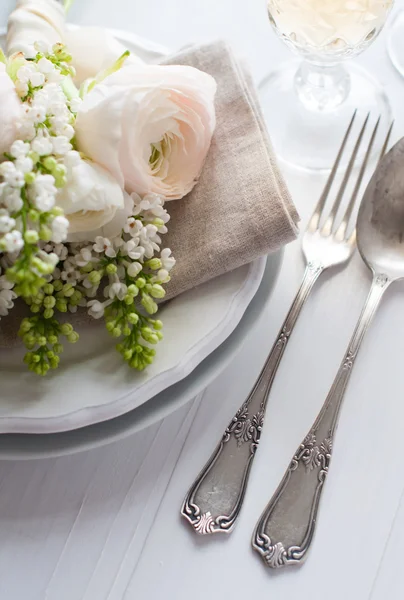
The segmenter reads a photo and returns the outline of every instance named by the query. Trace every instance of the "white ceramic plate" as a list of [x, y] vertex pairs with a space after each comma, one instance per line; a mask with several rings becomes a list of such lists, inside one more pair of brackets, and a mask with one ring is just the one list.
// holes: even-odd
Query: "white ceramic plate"
[[[107, 333], [101, 322], [80, 327], [81, 342], [74, 346], [67, 345], [59, 369], [44, 379], [40, 379], [27, 371], [22, 359], [24, 351], [21, 345], [11, 349], [0, 349], [0, 376], [1, 380], [0, 417], [0, 433], [50, 433], [71, 430], [114, 418], [138, 407], [163, 390], [184, 378], [228, 337], [237, 325], [257, 290], [264, 272], [265, 262], [263, 258], [214, 280], [180, 296], [163, 307], [160, 314], [164, 322], [164, 341], [159, 345], [156, 361], [143, 373], [134, 372], [125, 365], [115, 350], [115, 341]], [[145, 60], [154, 61], [162, 58], [167, 53], [165, 49], [128, 34], [111, 31], [125, 46]]]
[[122, 416], [90, 426], [70, 431], [45, 435], [15, 434], [0, 435], [0, 460], [24, 460], [53, 457], [80, 452], [101, 446], [126, 437], [160, 420], [192, 399], [209, 385], [226, 367], [235, 356], [254, 327], [261, 326], [260, 320], [268, 301], [271, 292], [275, 284], [280, 267], [283, 253], [279, 252], [268, 257], [263, 279], [256, 294], [234, 332], [220, 346], [195, 368], [191, 375], [160, 393], [146, 403]]

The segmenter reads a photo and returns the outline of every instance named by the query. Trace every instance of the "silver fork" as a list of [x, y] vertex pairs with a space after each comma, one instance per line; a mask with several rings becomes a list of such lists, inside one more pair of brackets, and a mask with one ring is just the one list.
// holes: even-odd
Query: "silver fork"
[[181, 513], [199, 534], [230, 533], [239, 515], [246, 491], [249, 475], [261, 434], [268, 398], [276, 372], [299, 315], [318, 277], [328, 268], [346, 263], [353, 254], [356, 244], [355, 229], [351, 233], [348, 228], [378, 129], [380, 118], [374, 128], [347, 208], [341, 220], [337, 225], [337, 215], [360, 148], [369, 119], [368, 114], [360, 130], [345, 174], [330, 212], [326, 217], [325, 206], [356, 117], [356, 111], [349, 124], [328, 180], [304, 234], [302, 247], [306, 263], [306, 267], [302, 283], [268, 358], [250, 394], [231, 421], [215, 451], [189, 490], [181, 509]]

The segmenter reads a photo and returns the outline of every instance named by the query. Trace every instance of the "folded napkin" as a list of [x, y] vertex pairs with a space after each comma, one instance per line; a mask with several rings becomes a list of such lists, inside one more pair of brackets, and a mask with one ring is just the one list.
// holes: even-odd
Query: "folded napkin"
[[[171, 299], [189, 289], [278, 249], [296, 238], [298, 216], [277, 165], [250, 76], [238, 63], [227, 44], [221, 42], [208, 45], [188, 48], [166, 61], [169, 64], [182, 64], [196, 67], [212, 75], [217, 81], [216, 111], [217, 123], [212, 143], [198, 184], [187, 197], [166, 203], [171, 217], [163, 242], [165, 247], [170, 247], [177, 261], [175, 269], [171, 272], [172, 280], [167, 286], [167, 299]], [[16, 332], [26, 307], [17, 305], [7, 318], [0, 320], [0, 347], [14, 345], [16, 341]], [[68, 316], [75, 325], [93, 319], [83, 312]]]
[[167, 287], [167, 298], [173, 298], [184, 291], [278, 249], [296, 238], [299, 217], [277, 166], [276, 159], [265, 126], [251, 78], [236, 60], [230, 48], [222, 42], [188, 48], [168, 60], [167, 64], [181, 64], [196, 67], [212, 75], [217, 81], [216, 111], [217, 123], [212, 143], [199, 183], [187, 197], [167, 204], [171, 219], [168, 233], [164, 238], [164, 244], [171, 248], [177, 261], [176, 267], [172, 272], [172, 280]]

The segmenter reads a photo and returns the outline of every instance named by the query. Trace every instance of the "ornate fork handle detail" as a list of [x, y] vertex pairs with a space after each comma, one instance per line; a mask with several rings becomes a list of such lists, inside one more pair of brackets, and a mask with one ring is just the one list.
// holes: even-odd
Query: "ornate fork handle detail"
[[180, 512], [189, 522], [196, 532], [204, 535], [220, 532], [230, 532], [233, 528], [242, 506], [252, 462], [261, 436], [267, 401], [272, 384], [286, 346], [301, 310], [315, 282], [323, 270], [322, 264], [310, 262], [307, 266], [302, 283], [269, 356], [249, 396], [232, 419], [215, 451], [188, 492]]
[[253, 535], [252, 546], [260, 554], [267, 566], [274, 568], [301, 563], [305, 558], [314, 534], [321, 494], [329, 468], [333, 446], [333, 442], [341, 406], [350, 375], [362, 341], [384, 293], [391, 281], [384, 275], [374, 276], [372, 287], [343, 361], [325, 402], [314, 424], [292, 459], [283, 479], [257, 524]]

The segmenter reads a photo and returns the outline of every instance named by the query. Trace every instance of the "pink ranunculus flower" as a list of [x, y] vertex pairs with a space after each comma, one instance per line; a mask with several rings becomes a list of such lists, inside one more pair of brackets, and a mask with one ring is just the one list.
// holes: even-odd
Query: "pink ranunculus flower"
[[13, 82], [7, 73], [5, 65], [0, 62], [0, 161], [3, 157], [3, 153], [9, 151], [10, 147], [16, 138], [18, 121], [22, 115], [22, 105], [17, 93]]
[[169, 200], [182, 198], [193, 188], [199, 176], [210, 145], [215, 125], [214, 97], [216, 90], [216, 82], [211, 76], [195, 68], [186, 66], [124, 65], [121, 69], [94, 87], [83, 100], [76, 121], [76, 138], [79, 150], [110, 171], [119, 183], [129, 192], [135, 192], [141, 195], [151, 192], [161, 195]]

